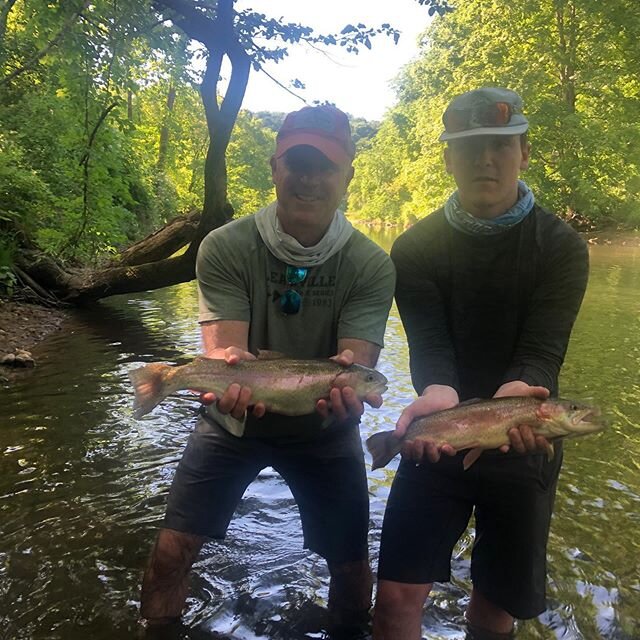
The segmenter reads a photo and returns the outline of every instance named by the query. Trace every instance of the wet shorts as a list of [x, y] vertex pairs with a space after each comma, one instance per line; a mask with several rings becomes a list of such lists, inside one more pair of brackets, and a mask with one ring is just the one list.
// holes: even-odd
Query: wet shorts
[[288, 484], [300, 511], [305, 546], [330, 561], [338, 563], [366, 559], [368, 554], [367, 545], [369, 510], [366, 473], [358, 425], [329, 427], [304, 438], [286, 437], [235, 437], [212, 421], [201, 417], [188, 442], [171, 487], [164, 527], [216, 539], [223, 539], [232, 516], [247, 487], [264, 467], [273, 467]]
[[443, 456], [437, 464], [426, 463], [419, 465], [403, 460], [394, 479], [383, 522], [378, 575], [379, 579], [415, 584], [450, 581], [450, 558], [455, 545], [464, 532], [475, 508], [475, 541], [472, 552], [471, 575], [474, 587], [493, 603], [520, 619], [533, 618], [545, 610], [546, 548], [558, 476], [562, 459], [562, 449], [558, 446], [554, 458], [550, 463], [545, 455], [522, 455], [485, 452], [467, 472], [462, 469], [462, 453], [452, 457]]

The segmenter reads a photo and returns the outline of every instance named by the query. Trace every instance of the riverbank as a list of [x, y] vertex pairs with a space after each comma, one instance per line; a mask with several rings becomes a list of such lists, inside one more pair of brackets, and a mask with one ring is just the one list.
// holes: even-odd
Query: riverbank
[[17, 349], [29, 350], [53, 332], [58, 331], [69, 315], [62, 310], [25, 303], [0, 299], [0, 357], [13, 352]]
[[580, 233], [589, 244], [601, 245], [625, 246], [630, 247], [640, 247], [640, 231], [619, 231], [613, 230], [611, 231], [601, 230]]

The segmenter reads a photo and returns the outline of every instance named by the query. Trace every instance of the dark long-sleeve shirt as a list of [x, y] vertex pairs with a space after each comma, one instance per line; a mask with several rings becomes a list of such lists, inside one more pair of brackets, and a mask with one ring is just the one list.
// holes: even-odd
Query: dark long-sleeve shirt
[[519, 380], [549, 388], [552, 394], [557, 394], [558, 376], [566, 351], [571, 331], [585, 291], [588, 275], [588, 255], [586, 244], [575, 231], [554, 215], [536, 205], [531, 213], [513, 228], [500, 234], [488, 236], [471, 236], [455, 230], [447, 223], [442, 209], [421, 220], [397, 239], [390, 253], [397, 270], [396, 300], [409, 343], [412, 380], [418, 395], [430, 384], [450, 385], [457, 390], [461, 400], [477, 397], [490, 398], [504, 381]]

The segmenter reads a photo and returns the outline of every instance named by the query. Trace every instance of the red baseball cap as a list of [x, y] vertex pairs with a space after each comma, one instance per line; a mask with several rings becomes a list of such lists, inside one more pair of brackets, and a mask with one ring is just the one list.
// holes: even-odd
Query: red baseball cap
[[277, 135], [275, 157], [279, 157], [294, 146], [303, 145], [308, 145], [317, 149], [335, 164], [341, 165], [346, 163], [351, 164], [355, 155], [355, 145], [352, 139], [348, 118], [345, 113], [335, 107], [327, 105], [305, 107], [298, 111], [292, 112], [287, 115]]

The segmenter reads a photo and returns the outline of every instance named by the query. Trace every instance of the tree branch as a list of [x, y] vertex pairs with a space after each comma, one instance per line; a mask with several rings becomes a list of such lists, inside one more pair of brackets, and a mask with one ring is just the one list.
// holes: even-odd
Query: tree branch
[[67, 33], [71, 27], [82, 14], [91, 0], [85, 0], [79, 10], [68, 19], [64, 24], [62, 28], [56, 36], [42, 49], [33, 56], [24, 64], [0, 80], [0, 86], [7, 84], [12, 80], [26, 71], [30, 69], [54, 47]]
[[306, 100], [301, 96], [290, 89], [264, 69], [264, 68], [261, 64], [260, 68], [260, 72], [264, 73], [266, 76], [276, 84], [289, 93], [294, 97], [298, 99], [305, 104], [307, 104]]
[[220, 28], [217, 17], [210, 17], [203, 12], [196, 9], [194, 5], [186, 0], [156, 0], [156, 4], [163, 6], [174, 12], [174, 17], [170, 17], [190, 38], [198, 41], [205, 45], [208, 49], [212, 49], [221, 44], [225, 37], [224, 30]]

